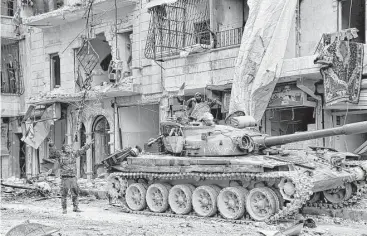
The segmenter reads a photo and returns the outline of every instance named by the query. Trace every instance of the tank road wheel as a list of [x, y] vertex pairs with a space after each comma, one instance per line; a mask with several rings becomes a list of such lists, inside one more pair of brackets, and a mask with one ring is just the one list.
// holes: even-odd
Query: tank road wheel
[[169, 195], [169, 204], [173, 212], [180, 215], [184, 215], [189, 213], [192, 209], [192, 193], [194, 189], [192, 189], [188, 184], [185, 184], [181, 185], [176, 185], [170, 190]]
[[279, 201], [277, 198], [277, 196], [270, 188], [266, 187], [258, 187], [260, 188], [255, 188], [250, 191], [248, 196], [246, 200], [246, 209], [247, 211], [254, 220], [259, 221], [264, 221], [276, 213], [279, 206]]
[[135, 211], [139, 211], [144, 209], [146, 206], [146, 202], [145, 198], [147, 190], [146, 189], [146, 188], [143, 184], [139, 183], [134, 183], [129, 186], [126, 191], [126, 202], [129, 208]]
[[107, 191], [109, 202], [109, 204], [111, 204], [117, 200], [120, 194], [121, 186], [120, 180], [118, 176], [110, 175], [107, 180]]
[[346, 183], [345, 186], [345, 188], [340, 188], [327, 190], [323, 191], [324, 195], [325, 199], [332, 203], [337, 204], [349, 199], [352, 195], [353, 191], [353, 188], [351, 184], [350, 183]]
[[218, 192], [211, 186], [201, 186], [197, 188], [194, 190], [192, 198], [193, 207], [195, 211], [199, 216], [208, 217], [212, 216], [216, 213], [217, 209], [217, 200]]
[[163, 184], [157, 183], [159, 184], [154, 184], [150, 185], [147, 191], [146, 198], [147, 203], [150, 209], [154, 212], [160, 213], [166, 211], [169, 205], [168, 202], [168, 196], [170, 188], [171, 187], [167, 184]]
[[248, 194], [248, 192], [245, 188], [237, 186], [235, 187], [229, 187], [222, 189], [218, 196], [218, 207], [219, 211], [223, 216], [224, 217], [228, 219], [238, 219], [244, 215], [246, 202], [246, 198]]

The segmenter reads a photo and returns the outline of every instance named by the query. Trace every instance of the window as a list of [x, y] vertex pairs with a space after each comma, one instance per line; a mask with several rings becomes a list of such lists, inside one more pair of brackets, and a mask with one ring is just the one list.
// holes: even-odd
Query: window
[[51, 66], [50, 65], [51, 71], [51, 88], [57, 88], [61, 86], [60, 68], [60, 59], [58, 54], [51, 54], [50, 58]]
[[356, 28], [359, 30], [358, 34], [358, 38], [354, 39], [353, 41], [364, 43], [365, 41], [365, 1], [363, 0], [343, 0], [345, 1], [341, 1], [341, 28], [343, 29]]
[[2, 0], [1, 3], [1, 15], [10, 16], [14, 16], [16, 8], [16, 1], [14, 0]]

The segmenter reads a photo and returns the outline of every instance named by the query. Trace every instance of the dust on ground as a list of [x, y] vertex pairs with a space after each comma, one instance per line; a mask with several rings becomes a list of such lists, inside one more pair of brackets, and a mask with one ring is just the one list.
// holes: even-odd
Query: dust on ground
[[[273, 231], [279, 229], [279, 226], [269, 226], [264, 223], [255, 222], [248, 224], [236, 224], [219, 222], [208, 219], [186, 218], [187, 219], [138, 215], [124, 213], [118, 208], [108, 205], [107, 200], [98, 200], [92, 197], [86, 197], [80, 199], [80, 208], [84, 211], [80, 213], [72, 212], [71, 202], [68, 198], [68, 212], [65, 216], [61, 212], [61, 208], [60, 199], [56, 198], [39, 201], [35, 201], [35, 199], [13, 199], [9, 201], [3, 199], [1, 205], [1, 221], [0, 234], [5, 235], [11, 228], [28, 220], [34, 223], [38, 223], [60, 228], [59, 233], [64, 236], [79, 235], [93, 236], [96, 235], [106, 236], [125, 235], [133, 236], [184, 235], [232, 235], [237, 236], [259, 235], [258, 230], [264, 229]], [[336, 222], [333, 218], [323, 217], [314, 217], [318, 227], [315, 229], [304, 228], [302, 235], [323, 235], [358, 236], [367, 235], [367, 222], [354, 222], [338, 219]]]

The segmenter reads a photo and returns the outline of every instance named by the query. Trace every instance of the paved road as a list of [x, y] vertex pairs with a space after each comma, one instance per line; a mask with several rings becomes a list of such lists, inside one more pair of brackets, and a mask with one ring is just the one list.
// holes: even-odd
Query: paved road
[[[80, 206], [83, 211], [82, 213], [77, 213], [71, 212], [71, 205], [67, 215], [61, 214], [60, 203], [60, 199], [55, 199], [40, 201], [36, 201], [28, 199], [24, 200], [3, 201], [1, 205], [1, 221], [0, 234], [3, 235], [12, 227], [23, 222], [28, 219], [32, 222], [44, 224], [59, 228], [62, 236], [73, 235], [88, 235], [92, 236], [97, 235], [109, 236], [120, 235], [142, 235], [146, 236], [171, 235], [241, 235], [245, 236], [254, 235], [260, 235], [257, 231], [262, 229], [275, 230], [277, 226], [267, 226], [262, 223], [256, 223], [249, 225], [239, 225], [227, 223], [220, 223], [210, 220], [184, 219], [160, 217], [150, 217], [138, 215], [125, 214], [113, 207], [108, 206], [106, 201], [85, 199]], [[330, 220], [321, 219], [316, 223], [320, 226], [315, 230], [304, 231], [303, 235], [327, 235], [360, 236], [367, 232], [367, 226], [365, 222], [355, 223], [341, 221], [337, 226]]]

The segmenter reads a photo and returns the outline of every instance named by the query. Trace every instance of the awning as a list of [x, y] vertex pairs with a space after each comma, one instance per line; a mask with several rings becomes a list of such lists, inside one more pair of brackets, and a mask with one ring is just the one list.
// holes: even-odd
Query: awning
[[153, 0], [148, 3], [147, 4], [145, 7], [147, 9], [149, 9], [159, 5], [168, 4], [172, 4], [177, 2], [179, 0]]

